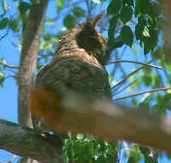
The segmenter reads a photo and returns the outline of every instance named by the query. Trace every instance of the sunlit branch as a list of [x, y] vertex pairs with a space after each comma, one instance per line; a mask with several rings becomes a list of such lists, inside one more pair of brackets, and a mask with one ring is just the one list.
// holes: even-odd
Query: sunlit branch
[[137, 80], [133, 80], [132, 82], [128, 83], [128, 85], [126, 85], [119, 90], [118, 91], [119, 88], [116, 90], [111, 91], [114, 92], [113, 96], [115, 96], [119, 94], [127, 89], [137, 82]]
[[129, 78], [135, 74], [139, 71], [145, 67], [143, 66], [141, 67], [140, 67], [129, 74], [123, 79], [116, 83], [112, 88], [113, 89], [117, 87], [127, 81], [128, 79]]
[[164, 88], [158, 88], [144, 91], [138, 93], [134, 93], [129, 95], [117, 98], [112, 99], [115, 101], [117, 101], [125, 99], [130, 98], [141, 95], [145, 94], [149, 94], [161, 91], [167, 91], [171, 89], [171, 87], [168, 87]]
[[5, 62], [0, 60], [0, 66], [4, 66], [2, 67], [7, 68], [18, 69], [19, 67], [18, 66], [13, 64], [9, 64]]
[[115, 61], [111, 61], [107, 64], [111, 64], [122, 63], [131, 63], [143, 65], [149, 67], [160, 69], [162, 69], [162, 67], [156, 65], [144, 63], [143, 62], [128, 60], [117, 60]]

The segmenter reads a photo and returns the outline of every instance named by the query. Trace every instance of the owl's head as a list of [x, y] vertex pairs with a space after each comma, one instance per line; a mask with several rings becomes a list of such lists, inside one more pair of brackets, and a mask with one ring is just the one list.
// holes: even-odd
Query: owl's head
[[106, 39], [95, 29], [96, 24], [99, 18], [98, 16], [97, 18], [89, 20], [85, 23], [81, 25], [79, 31], [76, 36], [77, 43], [79, 47], [84, 49], [91, 55], [92, 55], [97, 58], [98, 61], [102, 64], [104, 64], [105, 61], [104, 60], [106, 43]]
[[101, 17], [101, 15], [89, 20], [87, 20], [87, 22], [80, 25], [72, 29], [68, 32], [63, 35], [62, 36], [58, 46], [58, 53], [56, 54], [60, 55], [64, 53], [60, 52], [63, 50], [75, 48], [81, 48], [85, 50], [88, 54], [93, 56], [103, 65], [105, 64], [106, 60], [106, 41], [104, 37], [99, 33], [97, 31], [95, 28], [98, 21]]

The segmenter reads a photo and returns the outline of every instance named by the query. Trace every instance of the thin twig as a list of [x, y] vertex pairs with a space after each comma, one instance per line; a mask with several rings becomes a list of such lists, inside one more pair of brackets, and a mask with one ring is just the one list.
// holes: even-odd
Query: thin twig
[[137, 93], [135, 93], [125, 96], [113, 99], [115, 101], [117, 101], [125, 99], [130, 98], [141, 95], [149, 93], [152, 93], [160, 91], [166, 91], [171, 89], [171, 87], [168, 87], [164, 88], [158, 88], [144, 91]]
[[[118, 64], [114, 64], [113, 67], [114, 65], [111, 75], [114, 79], [115, 77], [118, 66]], [[116, 61], [118, 57], [118, 50], [116, 50], [114, 54], [114, 57]]]
[[116, 83], [112, 88], [113, 89], [117, 87], [126, 81], [127, 81], [128, 77], [129, 78], [139, 71], [145, 67], [143, 66], [140, 67], [129, 74], [123, 79]]
[[111, 64], [122, 63], [131, 63], [143, 65], [149, 67], [151, 67], [159, 69], [164, 69], [161, 67], [156, 65], [144, 63], [143, 62], [128, 60], [115, 60], [117, 61], [112, 61], [107, 64]]
[[17, 65], [9, 64], [5, 62], [0, 60], [0, 65], [4, 67], [4, 68], [8, 68], [17, 69], [19, 68]]
[[6, 31], [6, 33], [1, 36], [0, 37], [0, 41], [4, 39], [8, 34], [8, 31]]
[[[138, 81], [136, 80], [133, 81], [129, 83], [119, 90], [111, 91], [115, 93], [113, 95], [115, 96], [119, 94], [127, 89], [135, 83]], [[118, 89], [119, 89], [119, 88], [118, 87]]]
[[122, 73], [122, 77], [125, 78], [127, 75], [124, 68], [123, 67], [119, 62], [118, 67], [119, 68], [121, 73]]

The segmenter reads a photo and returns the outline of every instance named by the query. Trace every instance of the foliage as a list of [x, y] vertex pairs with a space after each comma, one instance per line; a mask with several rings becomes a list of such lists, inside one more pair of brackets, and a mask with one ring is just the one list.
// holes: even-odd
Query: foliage
[[[113, 25], [113, 17], [115, 17], [115, 24], [112, 28], [112, 30], [116, 30], [115, 29], [119, 23], [120, 29], [120, 33], [118, 37], [122, 43], [121, 45], [126, 44], [131, 47], [132, 47], [133, 41], [133, 33], [134, 33], [136, 40], [140, 41], [141, 46], [144, 48], [144, 53], [146, 54], [152, 51], [156, 47], [158, 40], [158, 36], [160, 24], [159, 25], [160, 19], [159, 2], [157, 1], [146, 0], [144, 1], [138, 0], [132, 1], [134, 0], [121, 0], [115, 1], [117, 0], [112, 0], [108, 7], [107, 13], [111, 16], [110, 26], [111, 25]], [[114, 39], [110, 39], [110, 44], [116, 43]], [[109, 32], [109, 37], [113, 37], [115, 38], [115, 35], [111, 35]], [[135, 23], [134, 24], [130, 21], [134, 21]], [[127, 27], [126, 24], [130, 24]], [[134, 30], [132, 26], [134, 26], [135, 30]]]
[[65, 161], [66, 163], [73, 162], [78, 163], [82, 162], [95, 163], [108, 163], [117, 162], [117, 148], [116, 144], [109, 144], [100, 140], [97, 140], [93, 138], [89, 138], [84, 136], [85, 135], [78, 134], [77, 137], [70, 136], [69, 138], [65, 140], [65, 145], [63, 149], [64, 151]]
[[[75, 0], [68, 1], [64, 0], [56, 0], [56, 2], [51, 2], [51, 8], [55, 6], [55, 12], [51, 13], [50, 9], [47, 11], [51, 14], [47, 14], [44, 32], [41, 39], [40, 52], [38, 60], [39, 62], [38, 68], [50, 61], [51, 58], [54, 53], [61, 35], [66, 31], [86, 20], [88, 16], [93, 16], [105, 11], [107, 16], [104, 17], [104, 21], [99, 22], [98, 29], [108, 38], [108, 46], [113, 50], [111, 60], [118, 59], [140, 60], [147, 63], [160, 64], [165, 70], [154, 69], [145, 67], [129, 78], [126, 81], [112, 89], [114, 97], [114, 99], [130, 92], [139, 91], [144, 89], [148, 89], [168, 86], [171, 80], [171, 61], [165, 60], [166, 55], [162, 43], [159, 38], [163, 39], [162, 36], [161, 24], [162, 14], [160, 10], [161, 1], [157, 0], [113, 0], [109, 1], [101, 0], [88, 0], [84, 2]], [[153, 162], [153, 159], [149, 157], [150, 149], [137, 145], [133, 145], [126, 149], [122, 145], [108, 143], [81, 135], [66, 139], [64, 149], [63, 147], [65, 161], [79, 163], [85, 162], [90, 163], [92, 162], [103, 163], [117, 162], [117, 159], [122, 159], [120, 156], [121, 150], [127, 151], [125, 162], [134, 163], [138, 162], [143, 159], [148, 163]], [[3, 37], [0, 36], [0, 41], [3, 41], [3, 38], [10, 33], [9, 32], [13, 34], [13, 37], [17, 35], [17, 43], [16, 48], [21, 48], [22, 35], [25, 29], [25, 26], [28, 21], [28, 15], [31, 5], [34, 5], [34, 1], [25, 0], [17, 1], [13, 0], [15, 7], [15, 14], [11, 15], [10, 4], [7, 0], [3, 0], [3, 4], [0, 10], [2, 13], [0, 16], [0, 31]], [[159, 92], [152, 95], [151, 93], [129, 99], [128, 103], [135, 106], [140, 109], [144, 109], [164, 115], [170, 110], [171, 98], [170, 92]], [[108, 66], [108, 67], [112, 85], [114, 85], [126, 77], [130, 72], [140, 67], [134, 64], [116, 64]], [[0, 84], [1, 87], [7, 76], [16, 76], [16, 71], [10, 72], [9, 74], [9, 67], [4, 65], [4, 57], [0, 62]]]

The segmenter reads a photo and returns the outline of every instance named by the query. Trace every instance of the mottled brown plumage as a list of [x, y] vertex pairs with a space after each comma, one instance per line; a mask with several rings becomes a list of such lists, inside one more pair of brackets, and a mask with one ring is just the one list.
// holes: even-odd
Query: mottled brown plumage
[[[75, 96], [79, 96], [91, 101], [107, 98], [111, 99], [111, 92], [109, 84], [108, 79], [107, 73], [104, 67], [104, 61], [103, 59], [105, 55], [105, 42], [102, 36], [97, 33], [93, 26], [90, 22], [83, 25], [73, 29], [62, 37], [60, 42], [56, 53], [51, 63], [44, 67], [38, 74], [36, 79], [35, 84], [31, 92], [31, 111], [33, 116], [44, 121], [47, 126], [53, 129], [54, 123], [59, 123], [55, 119], [59, 118], [61, 114], [58, 114], [58, 111], [62, 111], [61, 105], [61, 101], [65, 101], [65, 97]], [[57, 115], [54, 117], [55, 113]]]

